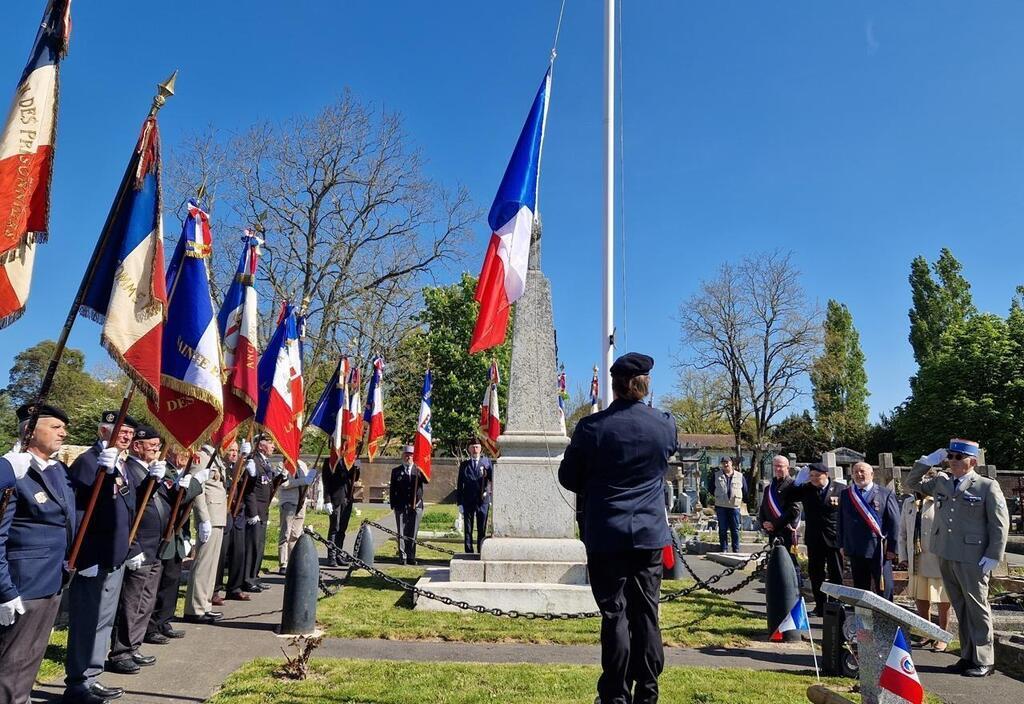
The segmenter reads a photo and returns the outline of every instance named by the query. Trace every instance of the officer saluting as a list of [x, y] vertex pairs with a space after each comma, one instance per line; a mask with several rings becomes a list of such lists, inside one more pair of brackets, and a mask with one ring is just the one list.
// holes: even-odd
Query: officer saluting
[[459, 512], [464, 516], [464, 551], [471, 554], [474, 550], [473, 535], [475, 521], [477, 536], [476, 546], [479, 550], [485, 534], [490, 500], [488, 489], [493, 480], [493, 467], [490, 459], [481, 455], [482, 447], [480, 441], [474, 438], [468, 444], [469, 458], [460, 463], [458, 474], [456, 492], [456, 502]]
[[[74, 493], [64, 465], [49, 458], [60, 449], [66, 434], [67, 415], [55, 406], [39, 405], [35, 430], [24, 452], [10, 452], [0, 458], [0, 489], [10, 489], [8, 503], [0, 520], [0, 676], [0, 701], [16, 704], [27, 704], [58, 611], [65, 573], [63, 567], [73, 540], [76, 524]], [[17, 410], [19, 436], [23, 443], [32, 408], [26, 405]]]
[[808, 554], [808, 569], [815, 601], [815, 615], [823, 616], [826, 597], [821, 590], [821, 584], [825, 581], [841, 585], [843, 580], [843, 570], [837, 524], [840, 497], [846, 483], [833, 481], [829, 476], [828, 467], [822, 463], [815, 463], [803, 468], [798, 474], [790, 491], [802, 504], [806, 521], [804, 538]]
[[[989, 573], [1003, 559], [1009, 524], [1006, 503], [998, 483], [975, 472], [979, 447], [976, 442], [955, 438], [950, 441], [948, 450], [941, 449], [917, 460], [906, 481], [907, 488], [933, 497], [935, 502], [934, 532], [930, 550], [938, 557], [944, 585], [957, 616], [961, 649], [961, 659], [947, 669], [972, 677], [985, 677], [994, 671], [994, 643], [991, 610], [988, 600]], [[930, 468], [946, 461], [952, 476], [939, 474], [929, 479], [923, 479]]]
[[583, 541], [586, 545], [591, 588], [602, 615], [602, 672], [597, 687], [601, 704], [649, 704], [658, 701], [658, 677], [663, 669], [664, 655], [658, 622], [658, 601], [662, 576], [662, 548], [671, 543], [663, 496], [663, 486], [669, 458], [677, 451], [676, 428], [670, 416], [645, 405], [654, 360], [645, 354], [627, 353], [611, 366], [613, 402], [604, 410], [580, 419], [559, 468], [559, 481], [567, 490], [585, 494]]

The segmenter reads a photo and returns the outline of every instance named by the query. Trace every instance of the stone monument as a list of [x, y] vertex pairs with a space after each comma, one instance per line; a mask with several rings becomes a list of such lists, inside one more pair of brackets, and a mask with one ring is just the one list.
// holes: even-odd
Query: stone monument
[[[558, 415], [555, 346], [550, 284], [540, 269], [540, 226], [535, 222], [525, 292], [516, 304], [506, 428], [499, 439], [502, 455], [495, 464], [492, 501], [493, 535], [483, 542], [480, 556], [463, 554], [452, 559], [449, 568], [428, 569], [416, 586], [450, 597], [486, 607], [550, 613], [597, 610], [587, 579], [585, 547], [575, 536], [575, 495], [558, 485], [557, 469], [568, 440], [562, 430]], [[458, 610], [432, 599], [418, 597], [415, 608], [425, 610]]]
[[916, 632], [926, 637], [945, 642], [953, 641], [953, 636], [936, 625], [872, 592], [827, 582], [822, 584], [822, 592], [854, 607], [854, 616], [847, 619], [847, 627], [856, 632], [857, 653], [859, 664], [859, 679], [862, 704], [879, 704], [879, 679], [894, 640], [897, 628], [901, 626], [908, 641], [911, 632]]

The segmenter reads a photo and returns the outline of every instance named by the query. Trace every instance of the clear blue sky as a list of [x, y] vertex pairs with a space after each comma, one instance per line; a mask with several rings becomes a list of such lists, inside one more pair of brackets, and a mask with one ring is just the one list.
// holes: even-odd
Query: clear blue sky
[[[947, 245], [964, 264], [979, 308], [1004, 314], [1020, 274], [1024, 220], [1024, 4], [1013, 2], [655, 2], [627, 1], [622, 21], [627, 239], [626, 306], [618, 296], [619, 347], [645, 351], [657, 357], [655, 391], [669, 391], [672, 353], [680, 346], [675, 316], [679, 303], [723, 262], [775, 246], [793, 250], [806, 288], [822, 304], [832, 296], [850, 306], [866, 354], [873, 415], [903, 400], [914, 366], [908, 341], [909, 261], [919, 253], [933, 259]], [[209, 123], [229, 129], [318, 109], [348, 86], [361, 98], [404, 113], [409, 134], [425, 150], [430, 175], [450, 185], [463, 183], [486, 212], [548, 59], [559, 0], [491, 2], [276, 2], [77, 0], [70, 57], [64, 64], [51, 242], [40, 250], [29, 314], [0, 335], [0, 371], [18, 350], [58, 332], [105, 215], [155, 84], [180, 67], [179, 93], [161, 115], [166, 154], [185, 134]], [[552, 281], [556, 323], [571, 385], [586, 381], [599, 352], [602, 170], [602, 2], [568, 0], [559, 48], [544, 156], [540, 201], [545, 227], [544, 269]], [[45, 0], [18, 0], [0, 8], [0, 103], [8, 105]], [[86, 350], [91, 363], [105, 362], [95, 323], [80, 319], [70, 343]], [[476, 274], [490, 233], [482, 217], [469, 269]]]

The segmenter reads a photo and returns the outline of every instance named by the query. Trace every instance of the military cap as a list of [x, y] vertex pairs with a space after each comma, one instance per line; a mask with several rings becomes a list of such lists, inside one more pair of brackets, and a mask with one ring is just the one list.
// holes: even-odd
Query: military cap
[[809, 471], [823, 473], [827, 474], [829, 471], [829, 467], [825, 464], [821, 462], [817, 462], [809, 465], [808, 466]]
[[654, 366], [654, 358], [640, 353], [630, 352], [619, 357], [612, 365], [609, 372], [614, 376], [625, 377], [629, 378], [648, 374]]
[[[117, 421], [119, 415], [119, 411], [115, 411], [107, 410], [102, 413], [100, 422], [101, 424], [114, 425]], [[140, 424], [138, 421], [129, 415], [126, 415], [122, 423], [123, 427], [127, 427], [133, 429], [137, 428]]]
[[146, 425], [141, 425], [135, 428], [134, 440], [142, 440], [157, 439], [163, 441], [157, 430], [150, 426]]
[[976, 442], [959, 438], [954, 438], [950, 440], [948, 450], [973, 457], [978, 457], [979, 451], [979, 444]]
[[405, 445], [403, 448], [403, 454], [414, 454], [414, 446], [412, 445]]
[[53, 417], [58, 419], [66, 424], [70, 422], [66, 413], [61, 409], [55, 406], [47, 404], [41, 404], [27, 403], [20, 406], [16, 411], [16, 417], [19, 422], [23, 422], [29, 420], [34, 412], [38, 418], [45, 417]]

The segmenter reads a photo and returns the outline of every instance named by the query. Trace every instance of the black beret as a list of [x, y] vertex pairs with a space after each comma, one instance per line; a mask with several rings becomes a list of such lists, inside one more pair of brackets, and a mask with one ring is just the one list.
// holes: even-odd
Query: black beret
[[816, 462], [808, 465], [808, 470], [812, 471], [824, 473], [829, 473], [829, 467], [825, 464], [821, 462]]
[[[113, 411], [109, 410], [102, 413], [100, 423], [105, 424], [114, 425], [116, 422], [119, 415], [119, 411]], [[123, 421], [123, 427], [135, 429], [141, 424], [138, 421], [129, 415], [126, 415]]]
[[134, 440], [162, 439], [157, 430], [150, 426], [145, 425], [141, 425], [135, 428]]
[[53, 417], [58, 419], [66, 424], [70, 422], [66, 413], [61, 409], [53, 405], [26, 403], [19, 407], [16, 411], [17, 421], [22, 422], [28, 420], [35, 411], [37, 417]]
[[629, 352], [618, 358], [612, 365], [609, 372], [614, 376], [627, 377], [632, 377], [649, 374], [654, 365], [654, 359], [650, 356], [639, 353]]

